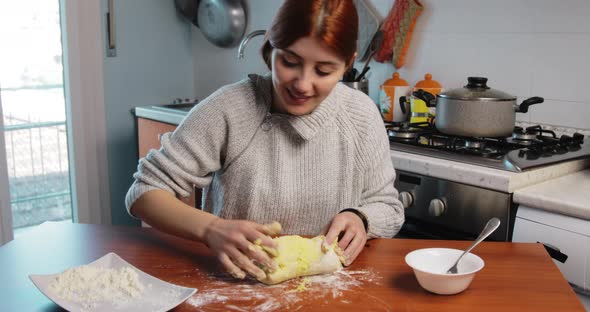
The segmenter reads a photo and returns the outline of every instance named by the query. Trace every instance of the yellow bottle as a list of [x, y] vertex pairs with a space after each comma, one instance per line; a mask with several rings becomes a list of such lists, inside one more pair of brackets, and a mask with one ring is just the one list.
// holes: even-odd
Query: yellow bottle
[[[411, 96], [410, 105], [411, 103], [411, 116], [410, 121], [411, 123], [431, 121], [435, 116], [436, 108], [431, 106], [429, 107], [423, 100], [418, 98], [414, 96]], [[412, 93], [416, 91], [421, 89], [435, 96], [442, 91], [442, 87], [440, 83], [432, 79], [432, 75], [430, 73], [426, 73], [423, 80], [417, 82], [412, 91]]]
[[407, 120], [408, 116], [407, 112], [403, 113], [398, 104], [400, 97], [409, 95], [410, 89], [411, 89], [407, 81], [401, 78], [399, 72], [394, 72], [391, 78], [385, 81], [380, 88], [379, 101], [381, 113], [384, 121], [390, 122], [397, 121], [403, 121]]

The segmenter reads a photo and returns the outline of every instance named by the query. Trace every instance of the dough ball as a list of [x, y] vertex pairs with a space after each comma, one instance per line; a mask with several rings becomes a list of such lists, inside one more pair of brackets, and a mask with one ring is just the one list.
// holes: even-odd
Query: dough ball
[[259, 280], [266, 284], [276, 284], [297, 277], [313, 275], [331, 273], [342, 269], [342, 253], [335, 242], [327, 248], [322, 247], [325, 237], [322, 235], [310, 239], [295, 235], [288, 235], [279, 237], [272, 239], [278, 244], [276, 256], [272, 259], [277, 263], [277, 268], [274, 272], [266, 269], [266, 278]]

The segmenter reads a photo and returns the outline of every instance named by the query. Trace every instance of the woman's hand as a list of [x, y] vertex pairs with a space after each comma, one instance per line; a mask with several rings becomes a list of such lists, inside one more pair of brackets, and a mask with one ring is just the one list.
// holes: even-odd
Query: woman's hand
[[[263, 249], [264, 247], [269, 248], [277, 248], [276, 244], [269, 235], [274, 235], [278, 234], [273, 227], [276, 224], [268, 225], [262, 225], [254, 222], [239, 220], [227, 220], [218, 218], [209, 225], [205, 234], [205, 241], [209, 247], [213, 250], [220, 261], [225, 268], [232, 276], [242, 279], [245, 277], [245, 272], [259, 279], [265, 278], [266, 274], [257, 264], [272, 270], [276, 268], [276, 264]], [[263, 248], [256, 248], [257, 245]]]
[[341, 235], [338, 245], [343, 251], [343, 255], [345, 260], [344, 266], [348, 266], [355, 260], [362, 250], [367, 240], [367, 235], [362, 220], [355, 213], [349, 212], [343, 212], [336, 215], [329, 226], [326, 236], [326, 243], [330, 245]]

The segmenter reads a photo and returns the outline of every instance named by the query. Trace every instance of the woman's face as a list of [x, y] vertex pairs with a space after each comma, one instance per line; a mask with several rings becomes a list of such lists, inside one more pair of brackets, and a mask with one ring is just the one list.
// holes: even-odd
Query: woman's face
[[273, 85], [273, 107], [275, 111], [298, 116], [311, 113], [328, 95], [342, 77], [346, 69], [346, 62], [317, 39], [310, 37], [303, 37], [285, 49], [273, 49], [271, 56], [271, 62]]

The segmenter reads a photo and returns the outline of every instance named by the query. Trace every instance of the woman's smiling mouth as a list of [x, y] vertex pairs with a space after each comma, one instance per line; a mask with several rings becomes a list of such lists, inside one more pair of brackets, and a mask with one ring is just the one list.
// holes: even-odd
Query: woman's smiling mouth
[[297, 95], [297, 92], [293, 92], [291, 89], [287, 88], [286, 89], [286, 90], [291, 100], [296, 104], [303, 104], [308, 100], [312, 97], [311, 96]]

